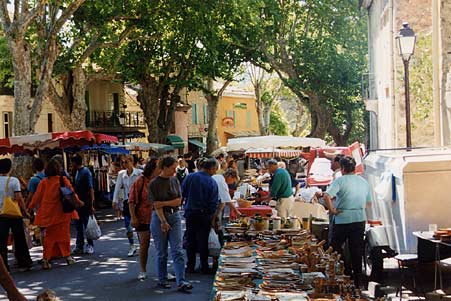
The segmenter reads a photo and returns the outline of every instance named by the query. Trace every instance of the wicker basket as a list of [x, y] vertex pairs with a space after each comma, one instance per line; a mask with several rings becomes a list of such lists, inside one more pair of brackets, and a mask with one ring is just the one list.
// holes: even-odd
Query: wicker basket
[[255, 201], [248, 201], [244, 199], [238, 199], [238, 206], [241, 208], [250, 208], [254, 202]]

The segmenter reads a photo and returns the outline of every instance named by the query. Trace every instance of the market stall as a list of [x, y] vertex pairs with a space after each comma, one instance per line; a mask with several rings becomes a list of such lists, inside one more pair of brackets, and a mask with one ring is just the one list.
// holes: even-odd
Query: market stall
[[331, 300], [368, 300], [358, 288], [357, 290], [349, 276], [344, 275], [344, 263], [338, 254], [331, 249], [324, 250], [325, 241], [320, 241], [311, 235], [307, 223], [305, 229], [301, 229], [299, 224], [288, 220], [284, 225], [277, 218], [269, 219], [256, 218], [252, 220], [242, 219], [237, 223], [229, 225], [225, 228], [229, 239], [225, 244], [220, 254], [219, 266], [215, 279], [211, 299], [218, 301], [238, 300], [268, 301], [272, 300], [285, 301], [320, 300], [324, 301]]
[[291, 148], [314, 147], [325, 147], [326, 145], [324, 140], [317, 138], [294, 137], [284, 136], [260, 136], [258, 137], [234, 138], [228, 140], [227, 147], [228, 151], [244, 151], [253, 148]]

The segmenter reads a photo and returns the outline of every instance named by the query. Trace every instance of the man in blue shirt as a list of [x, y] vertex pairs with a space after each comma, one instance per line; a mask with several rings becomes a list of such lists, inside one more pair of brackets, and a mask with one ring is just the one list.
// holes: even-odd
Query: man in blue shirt
[[29, 181], [27, 189], [28, 191], [27, 199], [26, 203], [27, 205], [30, 203], [33, 196], [36, 191], [38, 186], [42, 179], [46, 178], [45, 177], [44, 168], [45, 170], [45, 164], [43, 160], [39, 158], [35, 158], [33, 161], [32, 166], [33, 171], [35, 172], [35, 176], [32, 177]]
[[[77, 236], [76, 243], [76, 247], [73, 252], [75, 254], [82, 254], [84, 251], [84, 235], [89, 220], [89, 216], [94, 213], [94, 192], [92, 175], [88, 168], [83, 166], [82, 157], [78, 155], [76, 155], [70, 159], [76, 171], [74, 179], [74, 189], [80, 200], [84, 202], [84, 206], [78, 209], [77, 210], [80, 219], [76, 221]], [[92, 239], [87, 239], [86, 252], [88, 254], [94, 254], [94, 245]]]
[[200, 253], [201, 272], [206, 274], [211, 273], [208, 263], [208, 240], [210, 231], [215, 221], [215, 217], [219, 206], [218, 186], [216, 182], [212, 177], [216, 172], [218, 165], [217, 161], [213, 158], [208, 158], [201, 161], [200, 166], [200, 171], [188, 175], [183, 182], [182, 189], [182, 196], [184, 204], [186, 223], [187, 255], [188, 259], [187, 266], [187, 272], [192, 274], [195, 270], [196, 262], [196, 251]]

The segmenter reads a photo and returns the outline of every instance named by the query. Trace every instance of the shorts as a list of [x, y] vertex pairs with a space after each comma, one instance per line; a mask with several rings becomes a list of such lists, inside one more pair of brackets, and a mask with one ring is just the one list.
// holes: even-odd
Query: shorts
[[150, 232], [150, 224], [139, 224], [138, 227], [135, 228], [135, 231], [139, 232], [143, 232], [148, 231]]

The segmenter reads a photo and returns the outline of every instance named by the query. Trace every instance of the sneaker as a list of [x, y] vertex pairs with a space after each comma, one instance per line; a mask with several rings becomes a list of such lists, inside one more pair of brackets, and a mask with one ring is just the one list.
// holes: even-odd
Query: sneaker
[[84, 253], [83, 250], [77, 247], [71, 252], [73, 256], [74, 255], [82, 255]]
[[147, 275], [146, 272], [139, 272], [138, 276], [138, 280], [143, 281], [146, 279], [147, 279]]
[[94, 249], [92, 245], [87, 245], [86, 248], [86, 254], [90, 255], [94, 254]]
[[177, 291], [184, 293], [186, 293], [190, 294], [192, 289], [193, 289], [193, 287], [190, 283], [186, 282], [183, 282], [178, 286]]
[[135, 245], [131, 245], [129, 251], [127, 255], [128, 257], [132, 257], [136, 254], [137, 250], [137, 247]]

